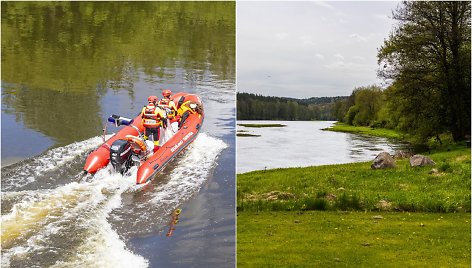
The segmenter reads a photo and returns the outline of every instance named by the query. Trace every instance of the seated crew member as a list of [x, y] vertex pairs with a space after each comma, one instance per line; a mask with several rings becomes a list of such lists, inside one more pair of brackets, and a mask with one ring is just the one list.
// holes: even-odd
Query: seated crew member
[[178, 120], [175, 118], [177, 114], [177, 109], [176, 105], [172, 99], [170, 97], [172, 93], [169, 89], [165, 89], [162, 93], [163, 97], [159, 102], [158, 105], [164, 107], [166, 110], [168, 119], [172, 122], [174, 122]]
[[196, 103], [192, 101], [187, 101], [180, 105], [178, 109], [177, 114], [180, 119], [180, 121], [178, 127], [180, 128], [190, 114], [194, 114], [197, 113], [201, 114], [202, 110], [202, 107]]
[[165, 126], [162, 121], [166, 121], [166, 115], [163, 109], [159, 108], [156, 104], [159, 99], [155, 96], [149, 96], [148, 101], [148, 105], [143, 108], [141, 114], [142, 122], [145, 129], [145, 134], [144, 138], [152, 140], [155, 146], [159, 146], [159, 129], [161, 126]]

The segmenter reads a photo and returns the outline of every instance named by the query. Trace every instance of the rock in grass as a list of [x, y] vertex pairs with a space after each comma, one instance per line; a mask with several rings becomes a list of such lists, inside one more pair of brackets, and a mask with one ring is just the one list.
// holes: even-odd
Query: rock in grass
[[376, 206], [377, 206], [378, 209], [382, 210], [386, 210], [386, 211], [390, 210], [392, 205], [391, 204], [391, 203], [383, 199], [379, 201]]
[[428, 157], [423, 155], [415, 155], [410, 158], [410, 165], [411, 167], [422, 166], [435, 165], [436, 163]]
[[372, 165], [371, 166], [372, 169], [379, 169], [394, 168], [395, 166], [395, 160], [386, 152], [381, 152], [373, 161]]
[[383, 216], [379, 215], [376, 215], [371, 218], [375, 219], [383, 219]]
[[284, 200], [295, 199], [295, 195], [291, 193], [287, 192], [274, 191], [264, 194], [264, 198], [269, 201], [272, 200]]

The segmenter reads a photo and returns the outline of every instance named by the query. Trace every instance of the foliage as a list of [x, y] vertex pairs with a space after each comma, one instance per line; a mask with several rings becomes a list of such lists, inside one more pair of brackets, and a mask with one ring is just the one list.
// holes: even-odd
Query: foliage
[[470, 82], [471, 74], [470, 19], [471, 13], [469, 1], [404, 1], [393, 14], [393, 18], [398, 20], [398, 24], [378, 52], [378, 59], [381, 66], [379, 76], [393, 82], [388, 95], [390, 106], [396, 117], [392, 121], [397, 122], [397, 127], [415, 135], [425, 140], [445, 132], [451, 132], [455, 141], [462, 140], [470, 133], [471, 121], [470, 112], [471, 86]]
[[303, 99], [299, 99], [276, 97], [270, 97], [247, 93], [237, 93], [237, 116], [238, 120], [302, 120], [308, 121], [311, 120], [336, 120], [334, 113], [334, 108], [336, 100], [341, 100], [347, 97], [327, 97]]
[[321, 211], [308, 211], [304, 212], [237, 212], [237, 267], [404, 267], [422, 267], [432, 265], [439, 267], [470, 267], [471, 248], [470, 243], [470, 213], [451, 213], [447, 214], [421, 213], [353, 212], [344, 213]]
[[334, 106], [334, 113], [337, 120], [351, 125], [360, 126], [370, 126], [375, 125], [380, 126], [384, 126], [384, 124], [378, 124], [379, 112], [384, 105], [384, 93], [380, 87], [372, 85], [367, 87], [359, 87], [354, 89], [350, 97], [336, 102]]

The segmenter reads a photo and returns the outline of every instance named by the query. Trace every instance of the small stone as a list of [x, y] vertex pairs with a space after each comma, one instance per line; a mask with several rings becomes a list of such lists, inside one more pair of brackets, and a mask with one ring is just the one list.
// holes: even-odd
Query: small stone
[[375, 219], [382, 219], [384, 218], [380, 215], [376, 215], [371, 218]]
[[330, 201], [335, 200], [337, 196], [333, 194], [329, 194], [331, 193], [327, 194], [325, 198]]
[[383, 199], [381, 200], [377, 203], [377, 208], [381, 210], [390, 210], [391, 208], [391, 203]]
[[363, 246], [370, 246], [371, 244], [366, 242], [361, 244]]
[[294, 223], [300, 223], [300, 220], [295, 220]]

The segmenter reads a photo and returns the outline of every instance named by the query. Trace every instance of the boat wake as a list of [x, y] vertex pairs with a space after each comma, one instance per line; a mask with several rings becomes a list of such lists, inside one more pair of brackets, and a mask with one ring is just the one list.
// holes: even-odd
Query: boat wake
[[54, 149], [35, 159], [2, 169], [2, 215], [1, 224], [2, 267], [30, 266], [65, 267], [148, 267], [148, 262], [144, 257], [137, 255], [127, 248], [122, 238], [135, 232], [136, 227], [140, 232], [164, 227], [169, 215], [173, 210], [196, 194], [204, 183], [210, 176], [217, 157], [226, 146], [224, 142], [202, 132], [182, 155], [167, 168], [151, 184], [144, 187], [135, 185], [136, 167], [127, 176], [111, 173], [109, 169], [100, 170], [93, 177], [89, 175], [81, 175], [81, 165], [74, 166], [75, 161], [82, 165], [87, 152], [101, 144], [101, 138], [97, 137], [63, 147]]
[[[39, 156], [8, 166], [2, 168], [2, 192], [15, 190], [16, 191], [29, 189], [48, 188], [54, 187], [59, 183], [66, 183], [72, 177], [78, 177], [83, 172], [76, 172], [79, 170], [81, 171], [86, 154], [100, 145], [103, 141], [101, 135], [81, 142], [76, 142], [66, 146], [52, 149]], [[113, 135], [107, 135], [107, 139]]]

